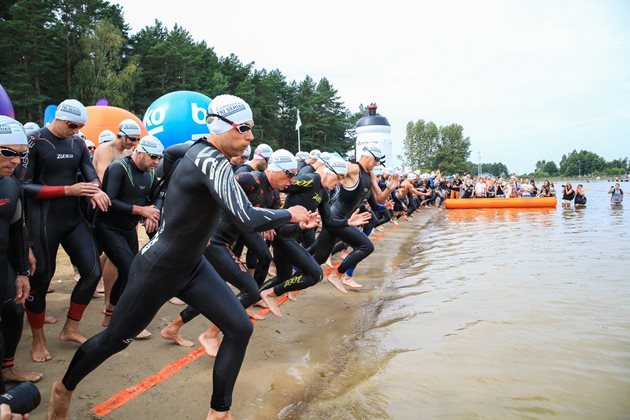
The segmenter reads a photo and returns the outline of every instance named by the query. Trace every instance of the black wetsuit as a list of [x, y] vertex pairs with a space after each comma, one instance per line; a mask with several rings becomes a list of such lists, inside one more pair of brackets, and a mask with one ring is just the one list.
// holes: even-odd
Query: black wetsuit
[[[23, 322], [22, 316], [24, 314], [12, 306], [22, 306], [14, 304], [16, 272], [26, 274], [29, 268], [28, 259], [28, 236], [26, 231], [23, 207], [22, 191], [19, 183], [13, 176], [0, 177], [0, 312], [2, 321], [0, 325], [0, 359], [12, 362], [21, 334]], [[0, 377], [0, 393], [4, 393], [5, 389], [3, 381]], [[5, 365], [12, 367], [12, 363]]]
[[[248, 235], [250, 240], [246, 244], [258, 242], [257, 246], [264, 248], [261, 252], [266, 253], [266, 269], [263, 268], [265, 277], [272, 259], [271, 254], [262, 236], [258, 233], [248, 233], [242, 234], [237, 225], [229, 215], [221, 216], [221, 221], [217, 227], [204, 254], [222, 278], [240, 290], [239, 300], [245, 309], [260, 300], [259, 292], [262, 281], [258, 284], [237, 256], [233, 253], [231, 248], [240, 236]], [[246, 194], [251, 204], [255, 207], [276, 209], [280, 207], [278, 196], [263, 172], [242, 172], [234, 177]], [[180, 314], [185, 324], [201, 313], [191, 306], [187, 306]]]
[[[374, 246], [368, 237], [361, 231], [353, 227], [346, 226], [341, 228], [323, 228], [315, 243], [312, 247], [314, 251], [314, 258], [320, 264], [324, 263], [331, 254], [337, 240], [342, 240], [354, 249], [343, 261], [337, 269], [338, 273], [345, 273], [349, 268], [354, 267], [374, 251]], [[336, 196], [336, 200], [332, 206], [332, 215], [336, 218], [349, 219], [354, 211], [359, 208], [370, 193], [372, 183], [370, 174], [358, 163], [359, 169], [359, 176], [356, 185], [351, 189], [347, 189], [342, 186]]]
[[[101, 248], [116, 267], [119, 275], [111, 291], [110, 303], [115, 306], [127, 283], [129, 269], [134, 258], [138, 251], [138, 240], [136, 228], [142, 216], [132, 214], [133, 206], [146, 206], [150, 204], [148, 195], [157, 182], [152, 172], [141, 171], [136, 165], [130, 155], [111, 163], [105, 171], [103, 181], [103, 189], [109, 197], [112, 204], [107, 212], [98, 212], [95, 219], [95, 236]], [[111, 311], [106, 314], [111, 315]]]
[[299, 170], [299, 174], [302, 175], [302, 174], [306, 175], [307, 174], [311, 174], [316, 172], [315, 168], [310, 164], [306, 164], [306, 162]]
[[[286, 292], [305, 289], [314, 285], [322, 279], [323, 273], [320, 265], [297, 240], [301, 232], [298, 224], [289, 224], [276, 229], [277, 234], [273, 241], [274, 251], [274, 259], [276, 263], [277, 277], [271, 280], [265, 288], [273, 287], [276, 295], [280, 296]], [[329, 193], [322, 184], [320, 175], [316, 173], [310, 174], [301, 174], [296, 177], [294, 183], [286, 190], [287, 194], [284, 205], [285, 208], [297, 205], [301, 205], [311, 212], [318, 209], [324, 228], [341, 229], [348, 227], [347, 218], [333, 216], [329, 203]], [[298, 268], [296, 273], [292, 273], [294, 267]]]
[[231, 166], [227, 158], [207, 141], [197, 141], [188, 151], [172, 174], [162, 213], [159, 231], [147, 245], [138, 253], [131, 266], [128, 285], [121, 297], [107, 329], [86, 341], [77, 351], [63, 379], [63, 383], [68, 390], [73, 390], [82, 379], [109, 357], [127, 347], [136, 335], [148, 325], [162, 305], [173, 296], [178, 296], [190, 305], [198, 309], [223, 332], [224, 336], [214, 364], [212, 408], [218, 411], [228, 411], [231, 404], [231, 396], [253, 327], [251, 322], [235, 295], [203, 255], [209, 240], [218, 224], [221, 213], [232, 215], [239, 229], [250, 232], [271, 229], [288, 222], [291, 217], [289, 211], [260, 209], [253, 207], [234, 179]]
[[68, 318], [79, 321], [91, 299], [101, 276], [99, 254], [92, 236], [92, 232], [82, 214], [80, 207], [80, 197], [72, 196], [65, 196], [64, 187], [77, 183], [77, 172], [81, 172], [85, 181], [100, 184], [85, 143], [80, 137], [59, 138], [53, 135], [48, 128], [29, 134], [29, 160], [23, 184], [26, 197], [30, 199], [27, 209], [27, 222], [37, 263], [37, 269], [31, 280], [31, 294], [34, 300], [26, 302], [26, 310], [31, 328], [42, 329], [44, 321], [46, 304], [45, 300], [48, 287], [56, 268], [56, 258], [59, 245], [63, 246], [72, 261], [78, 268], [81, 277], [72, 292]]

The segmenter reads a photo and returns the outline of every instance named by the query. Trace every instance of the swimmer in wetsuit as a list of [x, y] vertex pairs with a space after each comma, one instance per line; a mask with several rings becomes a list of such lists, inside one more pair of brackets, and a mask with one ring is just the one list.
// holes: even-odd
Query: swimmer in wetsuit
[[[155, 232], [159, 223], [161, 203], [153, 204], [149, 196], [150, 192], [158, 182], [153, 172], [162, 156], [164, 147], [159, 140], [152, 136], [145, 136], [132, 155], [113, 161], [105, 171], [103, 182], [103, 190], [109, 195], [112, 205], [107, 213], [97, 213], [94, 222], [96, 239], [106, 255], [116, 268], [118, 275], [111, 291], [111, 295], [104, 312], [103, 326], [107, 327], [116, 305], [127, 283], [128, 274], [131, 263], [138, 251], [137, 225], [143, 218], [146, 232]], [[136, 338], [145, 339], [152, 334], [145, 330]]]
[[[131, 155], [131, 149], [139, 142], [141, 135], [141, 127], [134, 119], [125, 119], [119, 123], [117, 136], [112, 131], [106, 130], [99, 135], [99, 141], [113, 138], [113, 140], [100, 143], [94, 154], [93, 163], [100, 181], [102, 182], [105, 171], [112, 162], [118, 159]], [[113, 285], [118, 275], [115, 265], [109, 260], [105, 254], [101, 254], [100, 260], [102, 271], [102, 281], [97, 289], [97, 293], [104, 293], [104, 305], [103, 312], [106, 313]]]
[[[65, 324], [59, 335], [60, 340], [81, 343], [86, 339], [79, 331], [78, 324], [95, 291], [101, 272], [97, 249], [87, 222], [82, 216], [79, 197], [89, 197], [93, 207], [106, 212], [111, 203], [108, 197], [100, 188], [100, 183], [84, 142], [76, 134], [87, 120], [87, 112], [81, 103], [75, 100], [65, 100], [57, 108], [54, 121], [46, 127], [29, 135], [29, 159], [23, 183], [25, 194], [30, 201], [27, 207], [27, 222], [37, 262], [37, 269], [31, 280], [33, 300], [26, 301], [26, 313], [33, 334], [32, 357], [35, 362], [43, 362], [52, 359], [47, 349], [43, 329], [46, 305], [46, 293], [56, 268], [57, 249], [62, 245], [78, 269], [81, 276], [73, 290]], [[79, 170], [86, 182], [76, 182]]]
[[203, 255], [222, 213], [232, 218], [240, 229], [246, 231], [261, 231], [271, 229], [290, 221], [296, 223], [308, 219], [308, 212], [303, 207], [275, 210], [259, 209], [252, 206], [243, 191], [234, 180], [229, 158], [241, 155], [253, 138], [251, 130], [253, 120], [250, 106], [240, 98], [230, 95], [221, 95], [214, 98], [209, 107], [209, 118], [215, 118], [209, 125], [211, 133], [209, 140], [200, 140], [192, 145], [171, 176], [165, 200], [158, 234], [141, 250], [132, 263], [128, 284], [119, 301], [108, 328], [85, 342], [75, 354], [62, 380], [57, 380], [53, 386], [48, 413], [48, 419], [67, 419], [72, 393], [81, 380], [112, 355], [125, 349], [137, 334], [149, 324], [161, 306], [173, 296], [177, 296], [199, 310], [225, 334], [214, 364], [213, 379], [213, 390], [208, 419], [229, 418], [232, 393], [252, 330], [252, 325], [242, 306], [234, 294]]
[[23, 305], [29, 295], [30, 289], [29, 278], [34, 267], [29, 258], [28, 232], [25, 225], [23, 193], [20, 182], [11, 175], [28, 155], [27, 137], [20, 123], [10, 117], [0, 116], [0, 320], [0, 357], [4, 357], [0, 382], [0, 394], [5, 392], [4, 381], [22, 382], [27, 381], [35, 382], [41, 379], [42, 374], [33, 372], [21, 372], [14, 367], [14, 356], [22, 333], [23, 321]]
[[[320, 281], [323, 275], [321, 267], [315, 260], [297, 241], [300, 230], [310, 228], [307, 224], [289, 224], [276, 229], [276, 235], [273, 242], [275, 259], [278, 275], [266, 285], [261, 297], [275, 316], [281, 316], [276, 299], [285, 293], [305, 289], [314, 285]], [[361, 214], [354, 212], [349, 219], [345, 218], [334, 217], [330, 209], [328, 190], [334, 189], [345, 177], [348, 171], [348, 163], [340, 158], [334, 157], [320, 167], [316, 173], [310, 174], [301, 174], [296, 178], [295, 183], [288, 188], [284, 206], [300, 205], [312, 212], [318, 210], [324, 228], [342, 229], [351, 226], [359, 226], [368, 222], [371, 217], [368, 213]], [[293, 274], [293, 267], [297, 269]]]
[[[357, 152], [360, 157], [358, 162], [349, 166], [348, 174], [341, 185], [335, 201], [331, 207], [333, 217], [348, 219], [361, 205], [371, 192], [379, 204], [383, 204], [398, 184], [399, 176], [391, 176], [384, 191], [380, 189], [376, 178], [370, 171], [384, 158], [378, 145], [367, 145]], [[347, 293], [341, 278], [349, 268], [354, 267], [374, 251], [374, 246], [367, 236], [360, 231], [352, 227], [344, 227], [340, 228], [323, 228], [315, 243], [311, 248], [315, 259], [319, 264], [323, 264], [331, 254], [337, 240], [342, 240], [354, 249], [343, 261], [336, 270], [332, 270], [327, 280], [342, 293]], [[344, 279], [348, 286], [355, 288], [362, 287], [347, 275]]]

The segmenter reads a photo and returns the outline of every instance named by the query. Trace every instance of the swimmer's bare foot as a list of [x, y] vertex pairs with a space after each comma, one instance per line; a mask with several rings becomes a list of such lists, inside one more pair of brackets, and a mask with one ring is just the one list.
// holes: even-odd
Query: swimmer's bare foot
[[256, 306], [267, 309], [268, 307], [267, 305], [262, 299], [260, 300], [254, 304]]
[[36, 372], [23, 372], [17, 369], [13, 366], [10, 367], [2, 368], [2, 377], [4, 381], [9, 382], [37, 382], [42, 379], [43, 374]]
[[263, 320], [267, 318], [263, 315], [258, 313], [251, 307], [246, 309], [246, 313], [247, 313], [249, 317], [255, 320]]
[[333, 268], [334, 268], [333, 263], [332, 265], [331, 257], [328, 257], [325, 263], [328, 267]]
[[346, 250], [344, 250], [340, 252], [340, 257], [342, 260], [346, 258], [348, 256], [349, 252]]
[[295, 292], [287, 292], [287, 299], [293, 302], [297, 301], [296, 294]]
[[277, 304], [277, 296], [273, 289], [268, 289], [261, 292], [260, 296], [262, 300], [266, 303], [270, 312], [275, 316], [279, 318], [282, 317], [279, 308]]
[[161, 337], [165, 339], [175, 341], [179, 345], [185, 347], [191, 347], [195, 344], [192, 341], [184, 339], [180, 334], [179, 331], [184, 322], [179, 322], [179, 323], [175, 320], [162, 329], [160, 332]]
[[48, 420], [67, 420], [69, 415], [69, 408], [72, 395], [72, 391], [68, 391], [60, 380], [57, 380], [53, 385], [51, 392], [48, 409]]
[[55, 317], [51, 316], [45, 316], [44, 323], [45, 324], [56, 324], [58, 321]]
[[348, 292], [343, 285], [341, 281], [341, 277], [340, 273], [336, 270], [332, 270], [332, 271], [327, 278], [327, 281], [332, 285], [339, 291], [342, 293], [347, 294]]
[[139, 333], [134, 339], [141, 340], [147, 339], [151, 337], [152, 333], [145, 329]]
[[220, 412], [210, 409], [206, 418], [206, 420], [231, 420], [232, 418], [230, 411]]
[[48, 361], [52, 359], [51, 355], [47, 349], [46, 344], [43, 328], [41, 329], [32, 329], [32, 334], [33, 338], [32, 345], [32, 360], [35, 362], [44, 362]]
[[82, 344], [88, 339], [80, 333], [78, 326], [79, 322], [71, 319], [67, 319], [59, 335], [59, 339], [62, 341], [72, 341], [77, 343]]
[[180, 299], [176, 297], [172, 297], [174, 298], [169, 299], [169, 303], [176, 305], [185, 305], [186, 303]]
[[400, 224], [395, 220], [390, 221], [396, 226], [397, 226]]
[[341, 279], [342, 283], [347, 286], [355, 289], [362, 288], [363, 286], [355, 281], [353, 278], [345, 274], [344, 274]]
[[198, 338], [199, 342], [209, 356], [213, 358], [217, 355], [219, 347], [218, 337], [220, 330], [216, 326], [212, 325], [209, 329], [203, 332]]

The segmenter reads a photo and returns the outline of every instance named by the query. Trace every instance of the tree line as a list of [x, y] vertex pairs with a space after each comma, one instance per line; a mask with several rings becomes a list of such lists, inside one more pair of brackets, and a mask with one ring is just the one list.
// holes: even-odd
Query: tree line
[[593, 152], [584, 150], [574, 151], [563, 155], [558, 165], [553, 161], [541, 160], [537, 161], [533, 175], [542, 176], [578, 176], [601, 175], [622, 175], [630, 173], [630, 164], [627, 157], [615, 159], [607, 161], [602, 157]]
[[157, 98], [172, 91], [187, 90], [199, 92], [211, 97], [227, 92], [242, 97], [253, 107], [256, 123], [254, 132], [257, 141], [265, 142], [276, 148], [285, 148], [295, 152], [297, 148], [296, 109], [300, 110], [302, 148], [345, 151], [354, 146], [353, 129], [363, 110], [353, 113], [344, 106], [331, 82], [324, 78], [317, 81], [308, 76], [301, 81], [288, 81], [279, 69], [256, 69], [253, 62], [243, 64], [235, 54], [220, 58], [205, 41], [195, 41], [187, 30], [178, 25], [168, 29], [159, 20], [131, 35], [120, 6], [101, 0], [11, 0], [0, 3], [0, 35], [3, 47], [0, 56], [0, 82], [9, 94], [18, 120], [42, 123], [45, 106], [56, 104], [67, 98], [75, 98], [89, 106], [101, 98], [107, 98], [110, 105], [127, 109], [141, 117], [149, 105]]

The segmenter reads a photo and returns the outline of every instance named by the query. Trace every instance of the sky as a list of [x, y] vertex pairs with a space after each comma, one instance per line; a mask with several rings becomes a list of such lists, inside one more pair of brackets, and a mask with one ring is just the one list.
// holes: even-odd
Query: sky
[[471, 162], [504, 162], [511, 172], [523, 173], [533, 171], [536, 161], [543, 159], [559, 162], [563, 154], [582, 149], [592, 151], [609, 160], [630, 155], [630, 1], [548, 1], [391, 1], [320, 0], [316, 2], [276, 1], [202, 2], [189, 0], [113, 1], [121, 5], [132, 34], [158, 19], [170, 28], [177, 23], [189, 31], [196, 41], [205, 40], [221, 57], [234, 53], [244, 63], [254, 62], [256, 68], [278, 69], [290, 80], [302, 80], [308, 75], [317, 80], [324, 77], [330, 81], [347, 108], [355, 113], [360, 104], [376, 103], [380, 114], [388, 118], [391, 125], [394, 154], [401, 153], [407, 122], [421, 119], [441, 125], [460, 124], [471, 141]]

